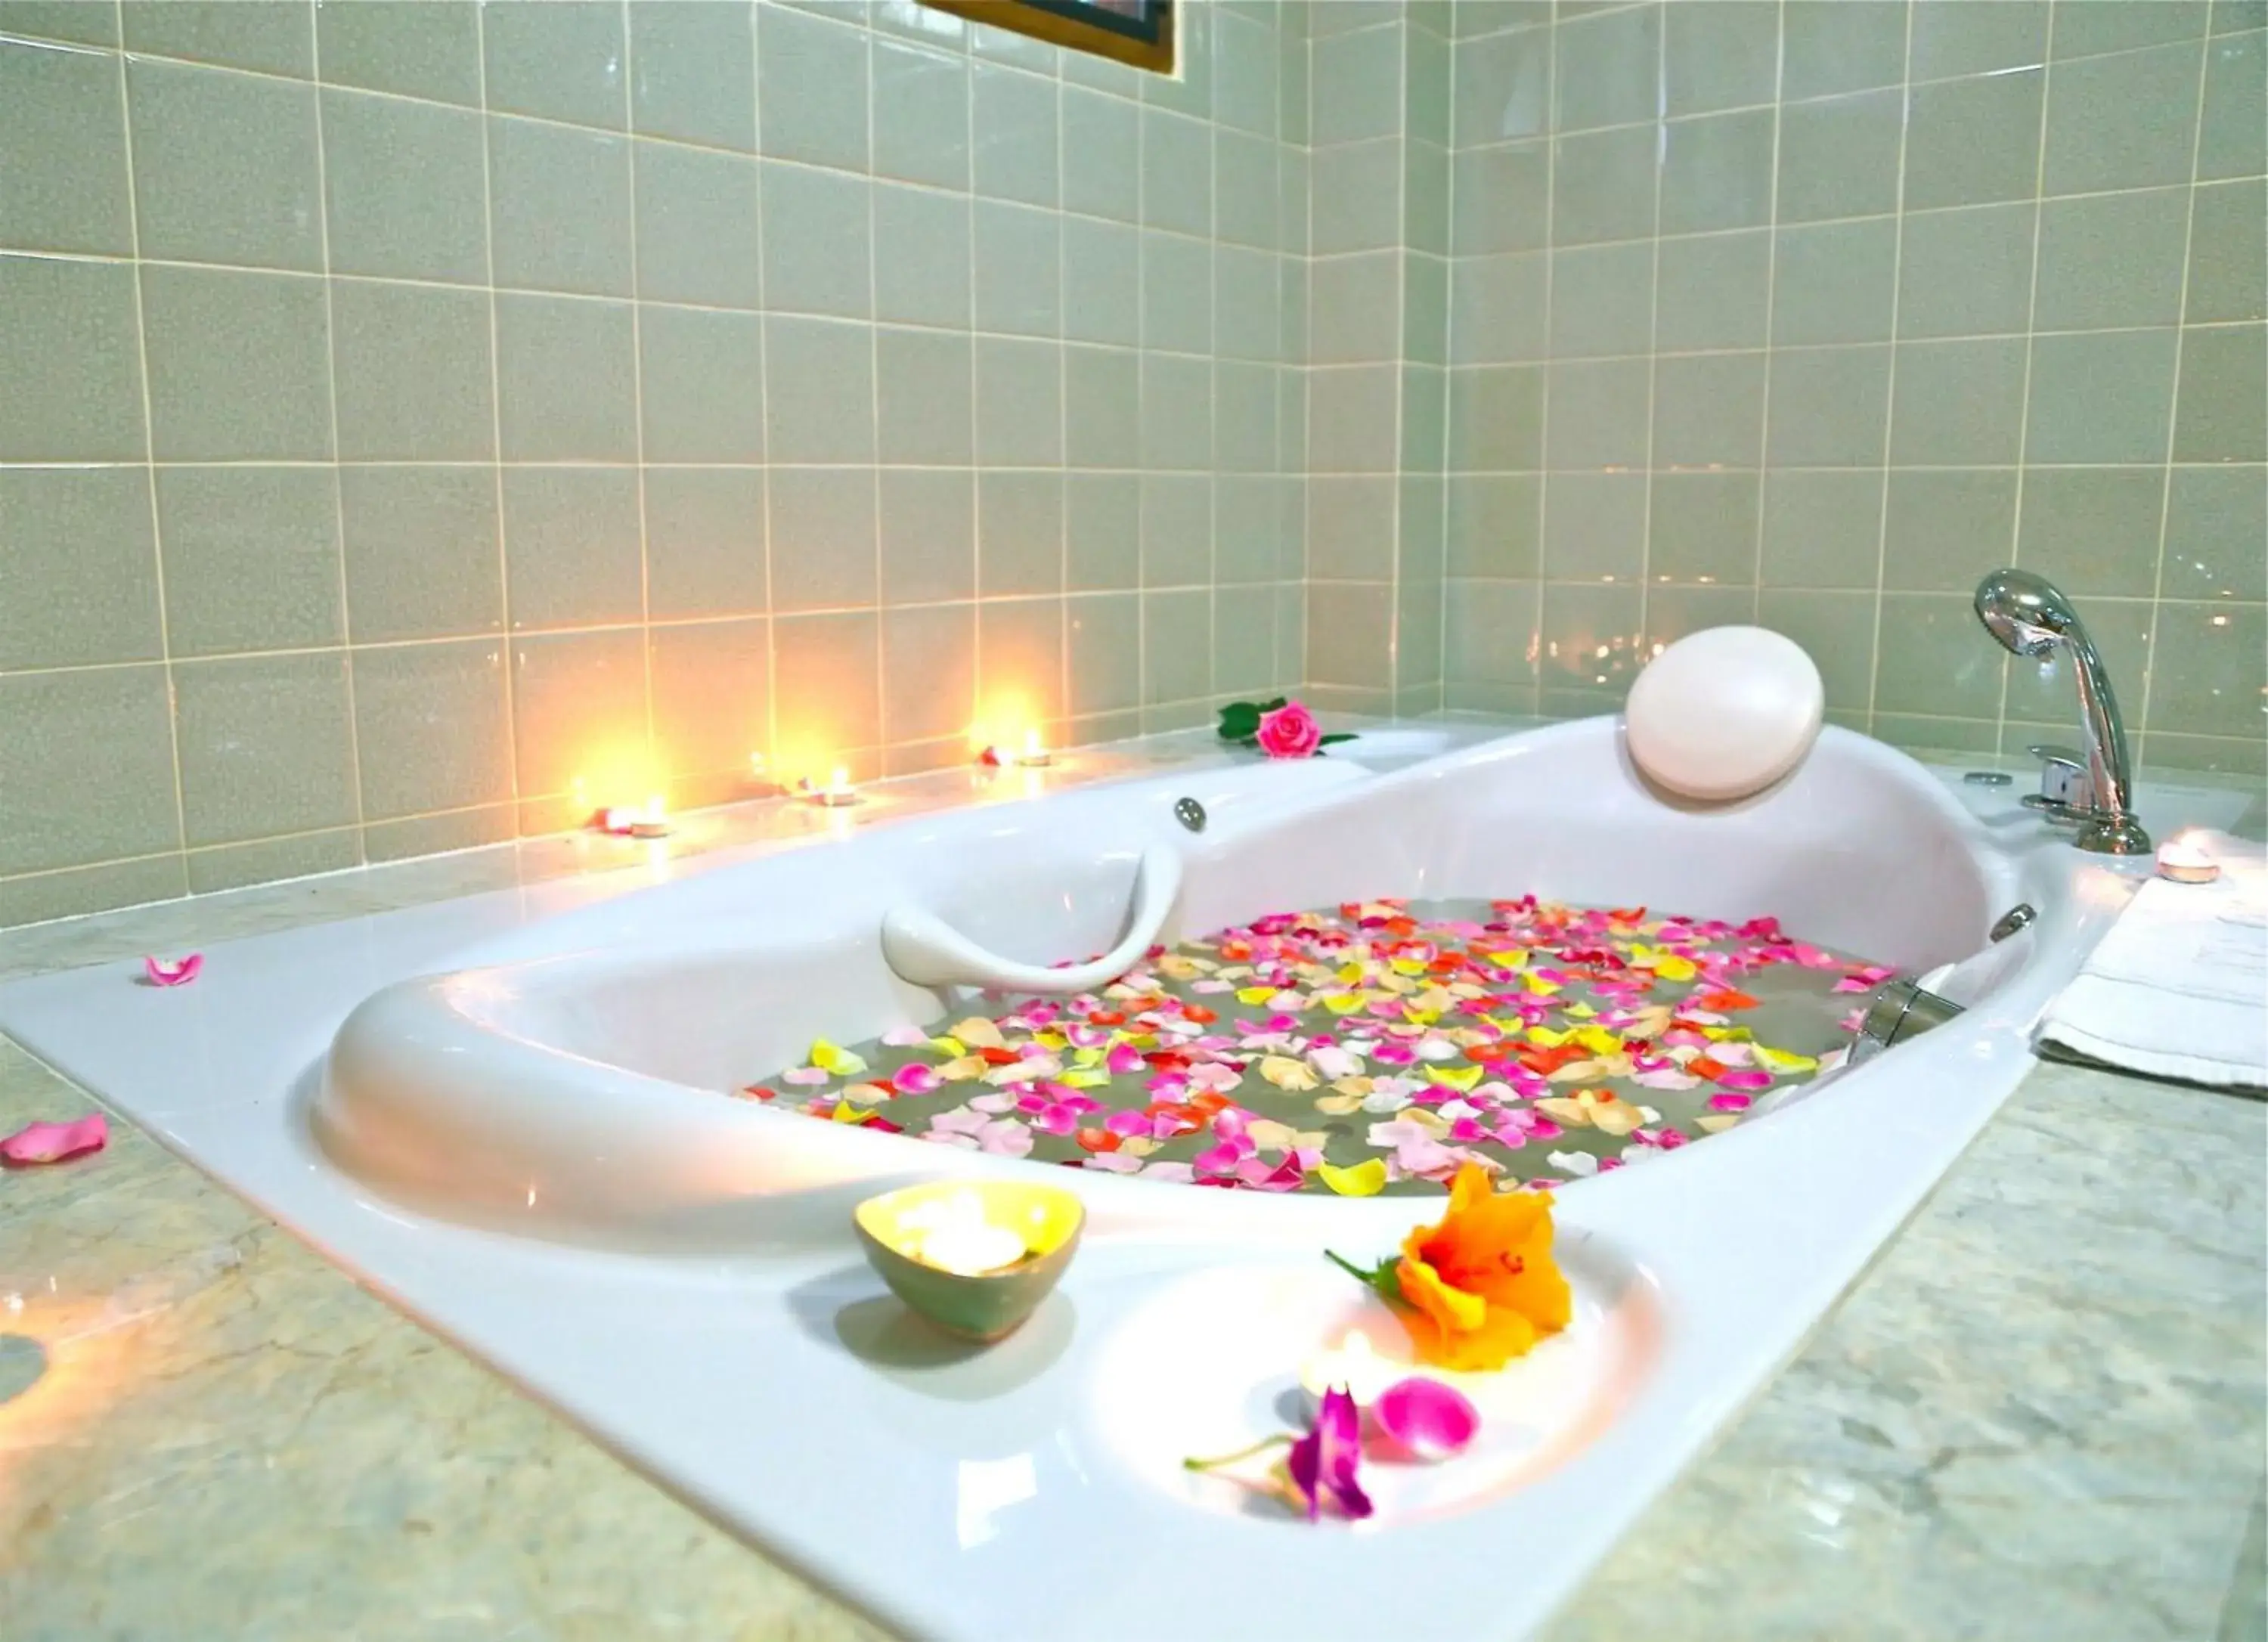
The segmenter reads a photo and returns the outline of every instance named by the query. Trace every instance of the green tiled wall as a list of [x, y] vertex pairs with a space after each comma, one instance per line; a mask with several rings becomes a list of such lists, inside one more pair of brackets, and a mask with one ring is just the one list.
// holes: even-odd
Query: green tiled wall
[[[1147, 76], [897, 1], [77, 1], [0, 2], [0, 924], [547, 830], [574, 820], [574, 780], [647, 765], [681, 806], [743, 791], [755, 753], [784, 776], [816, 759], [878, 774], [963, 758], [968, 726], [1009, 699], [1064, 743], [1201, 721], [1215, 700], [1304, 678], [1306, 11], [1257, 2], [1190, 7], [1180, 80]], [[1329, 117], [1399, 126], [1399, 87], [1369, 84]]]
[[2073, 733], [2073, 686], [1993, 647], [1968, 612], [1978, 576], [2005, 563], [2040, 570], [2080, 601], [2150, 763], [2261, 773], [2268, 767], [2268, 430], [2264, 431], [2268, 7], [2246, 0], [1686, 0], [1627, 5], [1455, 3], [1443, 701], [1449, 706], [1580, 714], [1613, 705], [1652, 650], [1701, 625], [1756, 620], [1796, 637], [1820, 661], [1832, 718], [1906, 745], [2004, 750]]

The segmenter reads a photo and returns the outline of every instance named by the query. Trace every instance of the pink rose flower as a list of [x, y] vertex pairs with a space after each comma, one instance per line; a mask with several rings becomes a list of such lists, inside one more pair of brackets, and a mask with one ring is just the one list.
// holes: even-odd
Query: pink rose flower
[[1310, 711], [1296, 700], [1261, 717], [1256, 732], [1259, 746], [1268, 757], [1278, 759], [1307, 758], [1317, 752], [1322, 733]]

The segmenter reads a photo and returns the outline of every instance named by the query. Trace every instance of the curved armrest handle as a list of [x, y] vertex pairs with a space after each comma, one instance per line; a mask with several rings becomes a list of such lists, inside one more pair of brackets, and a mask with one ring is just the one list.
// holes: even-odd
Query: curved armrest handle
[[1094, 990], [1119, 977], [1141, 959], [1165, 924], [1180, 888], [1182, 870], [1180, 854], [1167, 845], [1145, 848], [1140, 858], [1127, 936], [1113, 950], [1091, 962], [1066, 968], [1020, 963], [985, 950], [925, 909], [899, 907], [885, 916], [880, 931], [883, 955], [893, 970], [903, 979], [923, 986], [966, 985], [1012, 992], [1070, 994]]

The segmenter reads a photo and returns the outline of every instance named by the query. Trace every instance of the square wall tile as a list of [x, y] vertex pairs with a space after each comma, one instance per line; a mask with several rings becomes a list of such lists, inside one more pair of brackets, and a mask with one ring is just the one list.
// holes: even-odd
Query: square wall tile
[[[1689, 182], [1700, 190], [1716, 185], [1707, 206], [1694, 204], [1692, 209], [1719, 208], [1736, 217], [1742, 182], [1741, 151], [1716, 156], [1723, 169], [1705, 176], [1683, 176], [1676, 158], [1683, 151], [1672, 136], [1669, 161], [1657, 165], [1657, 133], [1650, 127], [1633, 127], [1557, 139], [1553, 146], [1554, 177], [1551, 222], [1554, 244], [1569, 245], [1638, 238], [1654, 231], [1657, 174], [1672, 188]], [[1680, 198], [1694, 202], [1696, 195], [1684, 192]], [[1736, 219], [1710, 225], [1741, 225]]]
[[973, 66], [970, 74], [973, 179], [977, 194], [1054, 209], [1060, 195], [1058, 87], [1053, 81], [980, 61]]
[[511, 627], [515, 633], [571, 626], [637, 622], [644, 616], [644, 567], [637, 472], [628, 468], [507, 468], [502, 475], [504, 537]]
[[787, 777], [808, 772], [821, 777], [851, 751], [880, 744], [878, 617], [871, 613], [786, 616], [774, 622], [777, 741], [774, 765]]
[[1756, 468], [1763, 455], [1766, 356], [1760, 352], [1736, 352], [1663, 358], [1655, 362], [1652, 465], [1655, 468]]
[[[887, 606], [968, 599], [976, 592], [975, 475], [967, 469], [884, 469], [878, 475], [882, 600]], [[1078, 495], [1079, 475], [1070, 481], [1072, 495]]]
[[971, 206], [966, 198], [877, 183], [873, 189], [875, 313], [881, 320], [967, 328], [971, 313]]
[[2127, 51], [2140, 48], [2198, 38], [2206, 32], [2209, 6], [2205, 0], [2161, 0], [2148, 4], [2116, 0], [2112, 3], [2074, 7], [2071, 15], [2058, 18], [2052, 43], [2053, 55], [2058, 62], [2081, 56]]
[[1139, 585], [1140, 562], [1139, 533], [1140, 519], [1139, 480], [1135, 475], [1111, 473], [1072, 473], [1066, 475], [1066, 585], [1074, 592], [1133, 588]]
[[2193, 325], [2268, 318], [2268, 185], [2256, 181], [2213, 185], [2194, 190], [2191, 226], [2185, 319]]
[[1049, 723], [1062, 717], [1064, 600], [1056, 598], [985, 602], [977, 607], [977, 711], [988, 718], [1018, 718]]
[[623, 296], [631, 294], [633, 275], [630, 144], [622, 136], [494, 116], [489, 124], [491, 239], [495, 281], [498, 287]]
[[1215, 449], [1213, 367], [1204, 360], [1146, 352], [1141, 357], [1142, 418], [1141, 465], [1146, 468], [1194, 470], [1213, 468]]
[[1780, 9], [1776, 0], [1722, 0], [1717, 4], [1667, 6], [1663, 69], [1666, 109], [1673, 116], [1769, 103], [1774, 99], [1778, 70]]
[[346, 657], [337, 652], [311, 654], [184, 662], [173, 669], [185, 836], [190, 847], [353, 824], [357, 817]]
[[343, 460], [487, 460], [495, 453], [495, 408], [491, 394], [489, 298], [482, 292], [342, 279], [330, 282], [339, 451]]
[[1548, 242], [1550, 151], [1548, 142], [1534, 141], [1453, 153], [1452, 160], [1454, 210], [1451, 244], [1454, 255], [1463, 256], [1542, 248]]
[[1550, 254], [1550, 350], [1554, 358], [1643, 354], [1653, 345], [1655, 247], [1650, 240], [1553, 252]]
[[128, 102], [135, 149], [135, 187], [141, 252], [154, 258], [315, 270], [322, 267], [316, 98], [313, 86], [173, 63], [128, 59]]
[[2268, 556], [2259, 552], [2259, 543], [2268, 540], [2268, 472], [2258, 467], [2176, 468], [2170, 475], [2161, 595], [2169, 599], [2232, 599], [2257, 603], [2268, 600]]
[[1546, 467], [1556, 469], [1644, 466], [1647, 460], [1651, 362], [1641, 359], [1552, 363], [1548, 371], [1549, 416], [1546, 429]]
[[1066, 600], [1067, 712], [1076, 718], [1124, 711], [1140, 704], [1140, 597], [1130, 593], [1077, 595]]
[[867, 468], [774, 468], [769, 472], [769, 533], [771, 573], [771, 608], [782, 613], [873, 606], [877, 602], [879, 575], [874, 475]]
[[655, 758], [674, 789], [699, 791], [701, 777], [723, 777], [722, 792], [743, 792], [752, 772], [752, 755], [762, 755], [770, 769], [770, 626], [761, 618], [681, 624], [653, 629], [647, 634]]
[[1446, 565], [1449, 577], [1528, 580], [1539, 574], [1542, 486], [1536, 476], [1518, 475], [1451, 475], [1447, 482]]
[[[1072, 468], [1121, 468], [1137, 466], [1140, 460], [1140, 355], [1131, 350], [1071, 346], [1064, 350], [1065, 460]], [[964, 401], [961, 414], [960, 449], [966, 453], [968, 414]]]
[[2073, 597], [2152, 598], [2157, 591], [2160, 526], [2165, 516], [2166, 475], [2159, 468], [2036, 468], [2025, 475], [2016, 563], [2046, 577]]
[[758, 99], [761, 147], [766, 155], [853, 170], [865, 170], [869, 160], [867, 30], [784, 6], [758, 7]]
[[1584, 586], [1548, 585], [1543, 590], [1540, 630], [1539, 678], [1548, 689], [1574, 691], [1594, 709], [1618, 700], [1640, 666], [1641, 590], [1636, 586]]
[[1050, 211], [980, 199], [972, 207], [975, 328], [978, 329], [1053, 337], [1063, 329], [1062, 220]]
[[1401, 313], [1400, 257], [1392, 251], [1318, 259], [1311, 266], [1310, 363], [1357, 363], [1390, 359], [1399, 356]]
[[[1360, 365], [1316, 369], [1310, 372], [1309, 458], [1313, 472], [1391, 472], [1396, 465], [1396, 408], [1399, 372], [1392, 366]], [[1478, 416], [1469, 430], [1476, 449], [1491, 445]]]
[[2268, 170], [2268, 32], [2254, 31], [2216, 37], [2206, 47], [2206, 70], [2197, 155], [2197, 175], [2200, 180], [2257, 176]]
[[1543, 467], [1544, 370], [1536, 366], [1490, 366], [1449, 372], [1447, 466], [1454, 471], [1525, 471]]
[[[1550, 283], [1550, 255], [1541, 252], [1454, 259], [1451, 273], [1452, 327], [1459, 364], [1515, 363], [1545, 357], [1551, 305], [1546, 294]], [[1642, 248], [1635, 246], [1608, 247], [1616, 253]]]
[[127, 49], [281, 75], [308, 77], [313, 69], [313, 8], [296, 0], [130, 0], [122, 7]]
[[146, 266], [141, 275], [154, 454], [160, 460], [327, 460], [333, 455], [325, 286], [316, 279], [289, 276]]
[[133, 460], [145, 457], [135, 275], [130, 267], [0, 255], [0, 460], [20, 461]]
[[476, 112], [328, 89], [322, 94], [324, 180], [331, 272], [485, 283], [488, 269], [485, 180], [482, 120]]
[[1318, 41], [1312, 47], [1314, 100], [1308, 140], [1316, 147], [1400, 134], [1402, 119], [1403, 30], [1389, 26], [1335, 35]]
[[[1536, 136], [1550, 129], [1553, 34], [1547, 30], [1501, 34], [1460, 44], [1454, 64], [1454, 144], [1460, 148], [1476, 147], [1518, 137]], [[1324, 15], [1332, 15], [1336, 8], [1324, 8]]]
[[34, 38], [72, 41], [92, 45], [114, 47], [120, 43], [118, 11], [112, 5], [82, 0], [0, 0], [0, 30]]
[[104, 55], [11, 41], [0, 44], [0, 102], [11, 114], [0, 133], [0, 243], [14, 248], [122, 254], [131, 251], [131, 231], [123, 116], [116, 62]]
[[637, 459], [635, 325], [630, 305], [531, 295], [499, 294], [495, 300], [502, 456], [507, 461], [585, 460], [627, 462]]
[[[762, 306], [762, 260], [761, 248], [758, 163], [750, 158], [651, 142], [634, 144], [633, 166], [637, 201], [635, 239], [641, 298], [743, 308]], [[863, 247], [866, 225], [862, 217], [856, 227]]]
[[1447, 600], [1444, 664], [1448, 678], [1457, 681], [1529, 686], [1535, 681], [1541, 596], [1540, 585], [1531, 580], [1472, 580], [1454, 583]]
[[2048, 111], [2042, 191], [2047, 195], [2089, 193], [2188, 181], [2198, 126], [2198, 48], [2179, 45], [2057, 64], [2055, 93]]
[[317, 4], [316, 27], [324, 82], [474, 107], [481, 104], [481, 8], [475, 0], [395, 0], [389, 4]]
[[1649, 484], [1644, 473], [1555, 473], [1545, 478], [1543, 497], [1543, 571], [1548, 582], [1636, 583], [1644, 577]]
[[1889, 406], [1890, 350], [1882, 345], [1784, 350], [1772, 355], [1766, 461], [1771, 467], [1846, 467], [1878, 465], [1882, 460]]
[[1886, 593], [1881, 600], [1878, 659], [1873, 705], [1877, 713], [1914, 714], [1989, 720], [1998, 716], [2005, 653], [1979, 630], [1968, 593]]
[[1909, 9], [1905, 0], [1793, 0], [1784, 10], [1784, 48], [1780, 96], [1793, 100], [1898, 84], [1905, 77]]
[[1977, 5], [1967, 0], [1918, 0], [1913, 9], [1911, 77], [1918, 82], [2024, 67], [2043, 63], [2046, 58], [2049, 0], [2003, 0], [2000, 4]]
[[[873, 99], [873, 164], [875, 175], [960, 190], [969, 188], [969, 65], [965, 55], [917, 41], [895, 40], [878, 33], [871, 40]], [[1093, 138], [1096, 134], [1092, 124], [1070, 125], [1074, 107], [1100, 106], [1117, 111], [1123, 121], [1124, 179], [1128, 194], [1133, 193], [1136, 112], [1132, 105], [1066, 88], [1064, 95], [1066, 204], [1071, 204], [1071, 166], [1078, 151], [1073, 137]]]
[[0, 836], [0, 873], [37, 872], [177, 849], [180, 843], [167, 669], [157, 665], [0, 676], [0, 786], [10, 793], [11, 824]]
[[644, 0], [626, 9], [629, 26], [631, 119], [637, 131], [740, 151], [755, 146], [754, 9], [682, 0]]
[[1889, 339], [1898, 257], [1898, 223], [1886, 217], [1786, 228], [1778, 232], [1773, 288], [1772, 342], [1777, 346], [1872, 342]]
[[972, 459], [973, 388], [971, 344], [967, 335], [885, 328], [876, 333], [880, 456], [886, 464], [946, 465], [966, 466]]
[[496, 639], [366, 648], [353, 654], [355, 741], [364, 820], [380, 820], [504, 802], [512, 795], [512, 753], [506, 713], [504, 646]]
[[1880, 472], [1774, 471], [1766, 476], [1763, 522], [1762, 584], [1766, 587], [1819, 589], [1874, 588], [1881, 558], [1884, 476]]
[[2116, 328], [2174, 323], [2182, 317], [2184, 246], [2190, 228], [2190, 191], [2186, 188], [2162, 189], [2049, 201], [2041, 206], [2038, 276], [2034, 324], [2040, 330]]
[[1139, 341], [1141, 308], [1140, 237], [1137, 230], [1119, 225], [1066, 217], [1062, 221], [1061, 267], [1064, 335], [1077, 340], [1132, 345]]
[[1213, 231], [1211, 133], [1208, 125], [1152, 107], [1144, 108], [1141, 120], [1143, 220], [1145, 226], [1198, 236], [1211, 236]]
[[1561, 132], [1643, 121], [1658, 114], [1663, 8], [1647, 5], [1561, 20], [1552, 30], [1556, 57], [1556, 126]]
[[1316, 151], [1312, 161], [1311, 190], [1313, 206], [1308, 249], [1316, 255], [1398, 246], [1401, 234], [1402, 144], [1391, 139]]
[[1142, 583], [1146, 588], [1202, 585], [1213, 580], [1212, 482], [1204, 475], [1145, 475], [1141, 490], [1142, 519], [1141, 544]]
[[2169, 328], [2040, 336], [2033, 342], [2026, 459], [2034, 463], [2065, 464], [2152, 462], [2164, 460], [2173, 388], [2176, 333]]
[[1230, 131], [1215, 131], [1215, 210], [1219, 240], [1270, 251], [1284, 241], [1283, 196], [1286, 185], [1281, 151], [1274, 143]]
[[980, 466], [1049, 467], [1062, 463], [1062, 347], [1059, 343], [981, 335], [975, 343], [976, 456]]
[[[1906, 141], [1904, 208], [1916, 210], [2032, 197], [2037, 182], [2046, 73], [2043, 69], [2029, 69], [1914, 86]], [[2059, 84], [2057, 105], [2064, 101]]]
[[1889, 474], [1883, 555], [1883, 585], [1892, 589], [1954, 593], [1973, 590], [1983, 576], [2011, 561], [2015, 549], [2016, 474], [2013, 469], [1893, 469]]
[[349, 632], [357, 644], [497, 632], [503, 624], [503, 569], [494, 474], [484, 468], [388, 466], [342, 468], [340, 476]]
[[980, 598], [1060, 593], [1064, 585], [1064, 494], [1062, 475], [1057, 472], [988, 469], [977, 475], [976, 538], [977, 593]]
[[639, 394], [643, 413], [643, 460], [661, 462], [754, 462], [764, 456], [762, 317], [754, 313], [647, 306], [641, 309], [638, 322]]
[[2030, 202], [1936, 211], [1909, 211], [1903, 219], [1898, 271], [1897, 325], [1902, 337], [1960, 336], [2018, 333], [2029, 328], [2037, 210]]
[[1752, 473], [1696, 473], [1656, 474], [1652, 481], [1646, 567], [1648, 582], [1749, 586], [1754, 584], [1757, 560], [1760, 476]]
[[0, 468], [0, 670], [154, 659], [161, 654], [156, 549], [152, 537], [148, 475], [141, 468]]
[[806, 166], [766, 163], [762, 167], [763, 297], [769, 308], [859, 318], [872, 311], [869, 184], [861, 177]]
[[2254, 324], [2184, 328], [2182, 334], [2179, 390], [2172, 459], [2178, 462], [2258, 462], [2268, 460], [2268, 327]]
[[1655, 347], [1665, 352], [1720, 348], [1761, 347], [1766, 342], [1771, 237], [1767, 230], [1659, 241]]
[[1899, 344], [1889, 460], [1896, 465], [1992, 465], [2014, 462], [2022, 448], [2026, 347], [2021, 338], [2012, 337]]
[[886, 612], [881, 618], [882, 738], [892, 745], [965, 734], [976, 709], [976, 607], [969, 602], [908, 607]]
[[1765, 590], [1758, 596], [1758, 623], [1796, 641], [1819, 668], [1829, 710], [1865, 713], [1872, 690], [1876, 616], [1874, 599], [1870, 593]]
[[615, 800], [607, 786], [654, 775], [648, 737], [647, 678], [644, 636], [635, 630], [533, 636], [511, 640], [512, 739], [516, 794], [524, 805], [528, 799], [577, 795], [593, 809]]
[[781, 462], [871, 462], [874, 460], [873, 332], [868, 325], [770, 314], [764, 323], [766, 440], [771, 459]]
[[487, 99], [490, 109], [535, 115], [571, 123], [621, 129], [627, 124], [627, 61], [622, 6], [613, 0], [551, 0], [541, 5], [481, 5]]
[[1211, 291], [1212, 253], [1208, 242], [1177, 235], [1145, 232], [1142, 239], [1142, 335], [1145, 346], [1196, 354], [1211, 351], [1212, 337]]
[[648, 615], [654, 620], [761, 614], [768, 607], [764, 474], [756, 468], [647, 467], [643, 473]]
[[1786, 222], [1879, 215], [1896, 210], [1899, 200], [1899, 168], [1904, 101], [1900, 91], [1885, 90], [1785, 107], [1780, 118], [1778, 189], [1778, 219]]
[[2264, 711], [2268, 705], [2268, 608], [2257, 604], [2168, 602], [2158, 607], [2161, 632], [2154, 653], [2147, 729], [2245, 739], [2257, 746], [2263, 737]]
[[344, 637], [338, 498], [333, 474], [318, 467], [160, 468], [156, 475], [158, 513], [164, 555], [167, 638], [171, 653], [178, 657], [325, 646]]

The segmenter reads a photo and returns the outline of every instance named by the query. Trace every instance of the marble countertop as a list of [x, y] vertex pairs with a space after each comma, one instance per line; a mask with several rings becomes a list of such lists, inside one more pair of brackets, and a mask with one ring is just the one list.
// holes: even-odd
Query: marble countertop
[[[1778, 1378], [1650, 1512], [1547, 1631], [1550, 1639], [1977, 1638], [2235, 1642], [2263, 1638], [2263, 1440], [2268, 1440], [2268, 1105], [2077, 1068], [2041, 1065]], [[224, 1189], [120, 1121], [107, 1151], [69, 1165], [0, 1174], [0, 1634], [15, 1642], [543, 1639], [847, 1642], [879, 1632], [698, 1516], [539, 1406], [409, 1322]], [[112, 914], [0, 939], [0, 978], [231, 939], [609, 865], [603, 842], [549, 840]], [[90, 1097], [0, 1038], [0, 1130], [87, 1109]], [[695, 848], [803, 825], [775, 805], [695, 832]], [[906, 786], [895, 807], [956, 801], [957, 776]]]

